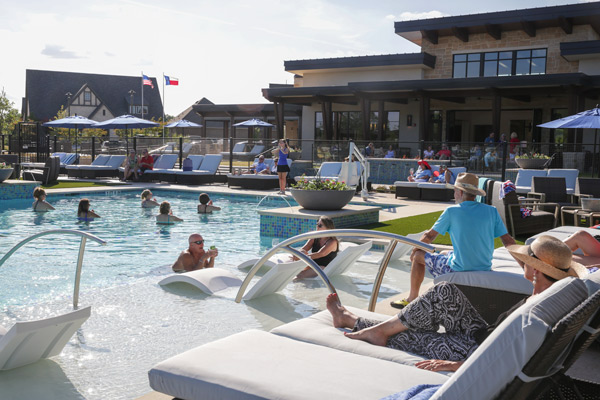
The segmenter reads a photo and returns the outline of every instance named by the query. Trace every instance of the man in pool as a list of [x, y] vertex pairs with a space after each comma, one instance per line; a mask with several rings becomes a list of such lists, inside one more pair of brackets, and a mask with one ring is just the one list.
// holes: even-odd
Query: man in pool
[[215, 258], [218, 256], [218, 250], [212, 247], [208, 251], [204, 250], [204, 239], [200, 234], [196, 233], [189, 236], [189, 248], [181, 252], [178, 258], [172, 266], [173, 272], [185, 272], [214, 267]]

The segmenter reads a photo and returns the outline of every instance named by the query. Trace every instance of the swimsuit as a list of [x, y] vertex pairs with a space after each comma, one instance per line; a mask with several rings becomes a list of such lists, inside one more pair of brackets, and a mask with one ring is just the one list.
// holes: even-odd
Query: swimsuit
[[[322, 267], [326, 267], [337, 255], [338, 251], [338, 249], [335, 250], [326, 255], [322, 257], [315, 259], [313, 259], [317, 264], [318, 265]], [[323, 247], [327, 244], [330, 239], [327, 240], [323, 246], [319, 246], [319, 240], [315, 239], [311, 250], [312, 254], [317, 252]]]

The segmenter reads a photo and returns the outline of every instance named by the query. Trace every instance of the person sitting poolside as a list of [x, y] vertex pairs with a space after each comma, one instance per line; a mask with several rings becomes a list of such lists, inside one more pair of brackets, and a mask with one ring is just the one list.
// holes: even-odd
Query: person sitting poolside
[[427, 182], [431, 179], [432, 173], [431, 168], [427, 161], [423, 160], [418, 160], [418, 167], [417, 171], [413, 176], [412, 174], [407, 177], [408, 182]]
[[33, 211], [39, 212], [43, 212], [56, 209], [44, 199], [46, 199], [46, 193], [44, 189], [38, 186], [34, 189], [33, 196], [35, 201], [32, 205]]
[[164, 201], [160, 204], [159, 211], [160, 213], [156, 216], [156, 220], [157, 224], [161, 224], [168, 225], [183, 221], [181, 218], [174, 216], [172, 212], [170, 203], [168, 201]]
[[392, 145], [390, 145], [388, 150], [385, 155], [384, 158], [395, 158], [395, 153], [393, 149]]
[[568, 237], [564, 241], [573, 252], [580, 248], [584, 255], [574, 254], [573, 259], [590, 269], [596, 269], [600, 268], [600, 235], [593, 236], [589, 233], [587, 231], [581, 230]]
[[136, 155], [135, 150], [131, 150], [126, 160], [126, 165], [124, 170], [124, 174], [123, 181], [127, 181], [133, 174], [134, 180], [137, 181], [139, 177], [138, 173], [139, 171], [138, 159]]
[[484, 157], [484, 163], [486, 168], [490, 168], [493, 170], [495, 169], [496, 159], [496, 150], [493, 148], [489, 148]]
[[154, 158], [149, 154], [147, 149], [144, 149], [142, 153], [142, 157], [139, 162], [139, 169], [142, 174], [146, 171], [149, 170], [153, 170], [154, 160]]
[[[567, 277], [585, 277], [588, 273], [584, 267], [572, 260], [572, 254], [568, 246], [560, 240], [545, 234], [539, 237], [528, 246], [512, 245], [507, 248], [510, 253], [523, 268], [524, 277], [533, 283], [532, 295], [516, 303], [507, 311], [499, 315], [496, 321], [489, 326], [458, 286], [448, 282], [442, 282], [434, 286], [407, 306], [396, 316], [382, 322], [366, 319], [355, 315], [342, 306], [335, 292], [327, 297], [327, 307], [332, 315], [334, 328], [351, 328], [352, 332], [344, 334], [347, 338], [366, 341], [371, 344], [413, 353], [429, 359], [415, 363], [417, 368], [433, 371], [456, 371], [477, 348], [509, 315], [535, 295], [543, 292], [555, 282]], [[445, 328], [445, 332], [438, 332], [440, 325]]]
[[445, 166], [440, 164], [439, 171], [434, 171], [432, 177], [430, 178], [430, 182], [435, 183], [452, 183], [451, 181], [452, 175], [451, 171]]
[[197, 208], [198, 212], [199, 213], [203, 214], [208, 213], [212, 213], [213, 211], [217, 211], [221, 210], [221, 208], [213, 205], [212, 201], [207, 193], [203, 193], [199, 195], [199, 201], [200, 203]]
[[93, 209], [90, 209], [90, 203], [89, 199], [85, 198], [84, 198], [80, 200], [78, 207], [78, 219], [84, 221], [90, 221], [94, 219], [95, 218], [100, 218], [100, 215], [96, 214]]
[[[301, 252], [307, 255], [312, 259], [320, 266], [324, 269], [337, 255], [339, 248], [339, 241], [334, 237], [322, 237], [324, 238], [311, 239], [302, 247]], [[335, 229], [334, 223], [332, 219], [326, 216], [321, 216], [317, 222], [317, 231], [328, 230]], [[311, 267], [307, 267], [297, 275], [295, 279], [303, 279], [317, 276], [316, 272]], [[293, 255], [292, 260], [296, 261], [299, 259]]]
[[253, 163], [253, 164], [247, 172], [244, 172], [244, 174], [256, 174], [260, 173], [264, 170], [268, 170], [268, 166], [264, 163], [265, 159], [264, 155], [260, 155], [257, 161]]
[[432, 148], [432, 146], [428, 146], [428, 147], [424, 152], [424, 159], [431, 159], [434, 157], [435, 153], [435, 152]]
[[218, 249], [212, 248], [206, 252], [204, 249], [204, 239], [200, 234], [196, 233], [190, 235], [188, 240], [189, 244], [189, 248], [181, 252], [178, 258], [172, 266], [173, 272], [185, 272], [214, 267], [215, 259], [218, 255]]
[[145, 189], [141, 194], [141, 207], [144, 208], [151, 208], [159, 206], [159, 204], [156, 199], [151, 196], [153, 196], [152, 192], [148, 189]]
[[441, 150], [439, 150], [436, 154], [436, 158], [440, 159], [441, 160], [448, 160], [451, 158], [452, 154], [451, 150], [449, 150], [447, 145], [445, 144], [443, 144]]

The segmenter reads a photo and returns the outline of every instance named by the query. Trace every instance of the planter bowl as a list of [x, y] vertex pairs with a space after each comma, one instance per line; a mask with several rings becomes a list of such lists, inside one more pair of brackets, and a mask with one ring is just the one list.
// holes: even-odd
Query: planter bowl
[[4, 181], [9, 178], [12, 174], [13, 172], [13, 168], [2, 168], [4, 169], [0, 169], [0, 183]]
[[321, 211], [337, 210], [341, 209], [351, 201], [355, 193], [354, 189], [345, 190], [343, 191], [321, 190], [306, 190], [290, 188], [291, 194], [298, 204], [304, 208], [310, 210], [323, 210]]
[[533, 158], [531, 159], [519, 158], [515, 158], [515, 161], [518, 166], [523, 169], [542, 169], [552, 160], [550, 159], [537, 159]]

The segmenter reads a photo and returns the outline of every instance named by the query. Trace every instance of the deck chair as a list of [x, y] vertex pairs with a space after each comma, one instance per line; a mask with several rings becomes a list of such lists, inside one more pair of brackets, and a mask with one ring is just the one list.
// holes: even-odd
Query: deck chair
[[323, 180], [328, 179], [337, 179], [340, 173], [342, 166], [342, 162], [325, 162], [321, 164], [321, 165], [316, 175], [312, 176], [298, 176], [294, 177], [295, 181], [297, 182], [301, 180], [314, 180], [318, 178]]
[[54, 182], [58, 179], [60, 168], [60, 157], [48, 157], [42, 168], [24, 169], [23, 172], [23, 179], [33, 181], [39, 181], [45, 184], [49, 183]]
[[172, 169], [177, 161], [178, 157], [178, 154], [162, 154], [156, 162], [154, 163], [153, 170], [147, 171], [141, 176], [140, 180], [145, 182], [150, 181], [156, 181], [160, 180], [161, 174], [168, 171]]
[[515, 182], [515, 185], [517, 194], [526, 194], [531, 191], [532, 183], [532, 179], [535, 177], [547, 177], [547, 170], [523, 169], [519, 169]]
[[[277, 264], [262, 277], [242, 299], [249, 300], [264, 296], [278, 291], [282, 289], [300, 272], [306, 267], [306, 263], [300, 260], [288, 263]], [[365, 252], [371, 248], [372, 242], [370, 241], [363, 244], [349, 247], [341, 252], [340, 251], [327, 267], [323, 269], [328, 278], [341, 274], [350, 268]], [[319, 279], [319, 277], [315, 277], [314, 279]]]
[[176, 173], [176, 178], [177, 184], [196, 185], [212, 183], [216, 180], [215, 177], [223, 157], [219, 154], [206, 154], [200, 166], [197, 170], [189, 171], [184, 171]]
[[584, 178], [578, 177], [576, 185], [575, 193], [581, 197], [584, 195], [590, 196], [596, 198], [600, 198], [600, 178]]
[[[176, 183], [176, 175], [184, 170], [180, 169], [168, 169], [166, 170], [161, 170], [159, 173], [159, 180], [165, 182]], [[188, 157], [192, 162], [192, 170], [197, 170], [199, 169], [204, 158], [204, 155], [189, 155]]]
[[567, 194], [575, 194], [576, 182], [578, 177], [579, 171], [578, 169], [549, 169], [547, 172], [547, 177], [560, 177], [565, 178]]
[[6, 370], [19, 367], [33, 363], [43, 358], [48, 358], [59, 354], [72, 336], [90, 316], [91, 308], [90, 306], [62, 315], [36, 321], [18, 322], [7, 331], [0, 327], [0, 370]]
[[[246, 153], [245, 150], [248, 144], [245, 140], [244, 142], [239, 142], [235, 144], [232, 150], [233, 156], [235, 158], [237, 154], [241, 154]], [[223, 157], [223, 158], [228, 159], [229, 157], [230, 152], [229, 151], [225, 151], [220, 153]]]
[[[413, 247], [409, 244], [398, 242], [392, 253], [390, 260], [397, 260], [409, 254]], [[359, 261], [375, 264], [379, 264], [384, 256], [376, 257], [371, 257], [365, 256]], [[423, 232], [418, 233], [409, 234], [405, 237], [416, 240], [419, 240], [423, 234]], [[385, 245], [385, 249], [386, 251], [389, 245]]]
[[242, 282], [241, 280], [230, 272], [226, 270], [218, 268], [207, 268], [183, 273], [170, 275], [159, 282], [161, 286], [179, 282], [191, 284], [207, 294], [213, 294], [216, 292], [232, 287], [241, 286]]

